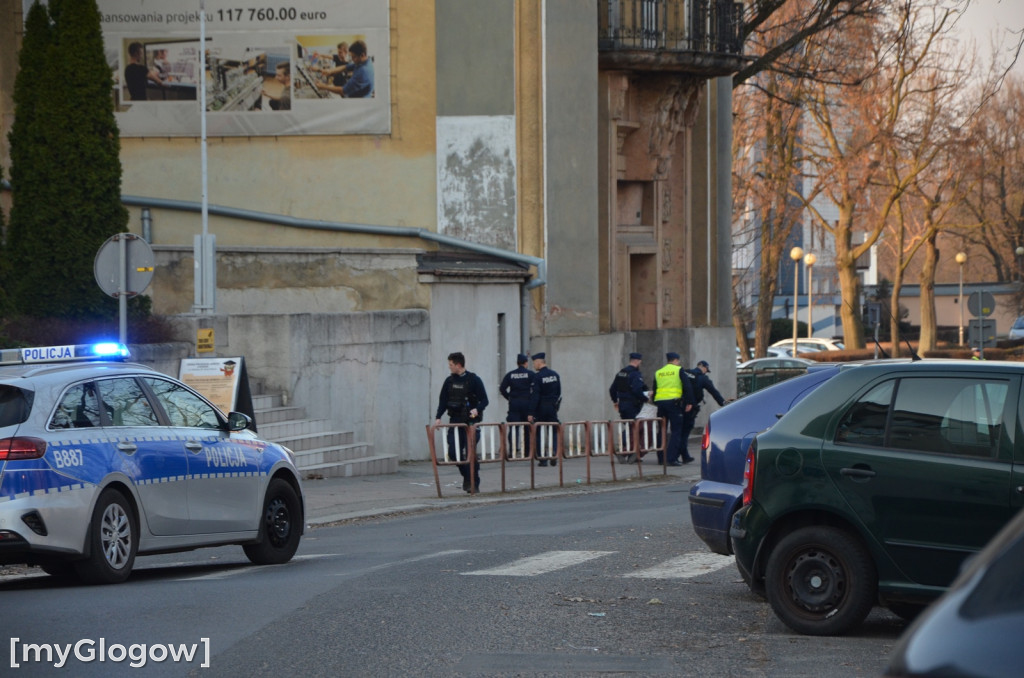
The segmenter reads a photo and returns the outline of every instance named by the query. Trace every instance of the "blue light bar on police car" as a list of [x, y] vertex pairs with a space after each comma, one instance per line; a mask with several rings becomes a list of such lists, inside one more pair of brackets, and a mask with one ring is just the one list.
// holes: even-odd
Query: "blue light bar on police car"
[[0, 350], [0, 365], [85, 361], [94, 360], [121, 360], [129, 358], [130, 354], [126, 346], [115, 342], [101, 342], [94, 344], [36, 347]]

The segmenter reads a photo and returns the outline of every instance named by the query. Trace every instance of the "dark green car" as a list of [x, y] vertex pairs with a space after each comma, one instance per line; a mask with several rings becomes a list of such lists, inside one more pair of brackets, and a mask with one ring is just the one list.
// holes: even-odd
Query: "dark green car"
[[739, 570], [754, 591], [765, 595], [781, 620], [798, 632], [815, 635], [839, 635], [860, 624], [875, 604], [881, 604], [907, 619], [945, 591], [966, 557], [979, 550], [1024, 504], [1023, 364], [989, 361], [920, 361], [911, 363], [867, 365], [837, 375], [787, 413], [773, 428], [755, 437], [746, 461], [744, 505], [734, 516], [730, 534]]

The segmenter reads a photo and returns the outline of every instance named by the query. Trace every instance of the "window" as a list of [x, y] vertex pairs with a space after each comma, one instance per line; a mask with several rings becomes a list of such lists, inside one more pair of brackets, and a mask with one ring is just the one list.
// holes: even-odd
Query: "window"
[[214, 408], [189, 390], [176, 383], [163, 379], [145, 377], [144, 381], [152, 390], [167, 414], [172, 426], [207, 428], [220, 428], [220, 420]]
[[880, 446], [884, 446], [886, 420], [896, 381], [887, 381], [871, 389], [849, 409], [840, 422], [835, 441], [850, 444]]
[[155, 426], [159, 425], [158, 419], [140, 386], [133, 377], [101, 380], [97, 384], [100, 396], [108, 412], [113, 426]]
[[22, 423], [27, 419], [31, 402], [31, 393], [11, 385], [0, 385], [0, 427], [6, 427]]
[[67, 429], [97, 427], [101, 425], [101, 423], [94, 383], [86, 383], [72, 386], [63, 394], [48, 427], [54, 429]]
[[875, 387], [849, 409], [840, 422], [836, 442], [936, 453], [991, 458], [996, 456], [1001, 436], [1003, 411], [1008, 392], [1008, 382], [970, 378], [914, 378], [886, 382]]
[[1002, 414], [1008, 391], [1007, 382], [983, 381], [970, 383], [957, 393], [943, 419], [941, 425], [942, 436], [952, 446], [955, 453], [972, 456], [993, 457], [997, 453], [1002, 430]]

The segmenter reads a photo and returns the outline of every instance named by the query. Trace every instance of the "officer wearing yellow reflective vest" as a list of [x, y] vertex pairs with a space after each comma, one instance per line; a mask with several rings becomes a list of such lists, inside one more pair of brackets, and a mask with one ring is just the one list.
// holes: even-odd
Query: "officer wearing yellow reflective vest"
[[[669, 352], [666, 354], [667, 364], [656, 372], [653, 394], [653, 400], [658, 410], [658, 416], [665, 419], [668, 425], [670, 434], [665, 452], [665, 463], [670, 466], [680, 466], [694, 460], [686, 451], [683, 443], [684, 417], [695, 405], [695, 397], [692, 381], [681, 368], [679, 353]], [[680, 452], [685, 454], [680, 461]], [[663, 461], [659, 453], [659, 462]]]

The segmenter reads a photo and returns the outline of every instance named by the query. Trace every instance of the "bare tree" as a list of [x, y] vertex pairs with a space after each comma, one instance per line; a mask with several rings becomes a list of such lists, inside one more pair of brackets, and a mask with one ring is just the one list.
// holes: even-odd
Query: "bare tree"
[[[834, 239], [842, 305], [841, 314], [845, 344], [852, 349], [865, 346], [859, 304], [859, 281], [855, 267], [857, 258], [866, 253], [887, 229], [904, 193], [935, 160], [941, 151], [944, 126], [940, 124], [941, 106], [950, 104], [952, 88], [944, 69], [950, 57], [941, 48], [941, 38], [962, 10], [962, 4], [931, 0], [906, 1], [884, 19], [858, 22], [853, 31], [849, 25], [835, 46], [833, 54], [842, 58], [850, 79], [862, 78], [859, 88], [814, 84], [806, 106], [812, 130], [804, 137], [812, 185], [805, 195], [805, 204], [816, 223]], [[836, 208], [839, 218], [833, 222], [824, 217], [816, 201], [820, 197]], [[893, 317], [899, 318], [899, 276], [892, 297]], [[854, 231], [864, 232], [863, 241], [854, 244]], [[903, 231], [895, 231], [898, 242], [903, 242]], [[897, 229], [905, 222], [897, 217]], [[902, 261], [896, 271], [902, 275]]]
[[792, 90], [801, 82], [766, 72], [760, 76], [760, 88], [743, 88], [737, 92], [737, 111], [741, 111], [734, 125], [734, 183], [741, 212], [738, 222], [741, 226], [737, 234], [741, 251], [748, 249], [747, 261], [753, 265], [744, 273], [756, 279], [757, 303], [755, 315], [755, 356], [766, 356], [779, 268], [783, 250], [800, 216], [800, 204], [793, 195], [799, 160], [796, 155], [800, 109], [787, 101], [797, 94]]
[[1022, 262], [1015, 252], [1018, 247], [1024, 246], [1024, 82], [1019, 78], [1008, 78], [999, 93], [988, 99], [983, 113], [972, 122], [971, 136], [975, 145], [972, 155], [965, 156], [963, 160], [974, 159], [969, 163], [979, 188], [968, 196], [967, 203], [971, 219], [981, 226], [964, 232], [967, 241], [985, 252], [996, 278], [1000, 280], [1020, 279]]

